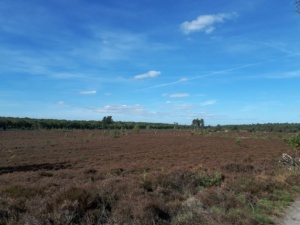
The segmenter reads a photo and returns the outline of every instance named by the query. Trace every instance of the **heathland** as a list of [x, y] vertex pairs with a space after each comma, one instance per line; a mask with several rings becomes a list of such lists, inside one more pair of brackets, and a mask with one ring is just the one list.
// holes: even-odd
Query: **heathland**
[[139, 224], [143, 225], [164, 224], [271, 224], [283, 215], [284, 210], [300, 192], [300, 174], [296, 166], [288, 167], [281, 162], [283, 152], [294, 157], [298, 157], [297, 146], [288, 141], [296, 134], [277, 132], [252, 132], [239, 130], [223, 131], [204, 129], [185, 130], [181, 129], [160, 130], [152, 129], [143, 130], [136, 127], [136, 129], [86, 130], [65, 129], [33, 130], [0, 130], [0, 224], [42, 224]]

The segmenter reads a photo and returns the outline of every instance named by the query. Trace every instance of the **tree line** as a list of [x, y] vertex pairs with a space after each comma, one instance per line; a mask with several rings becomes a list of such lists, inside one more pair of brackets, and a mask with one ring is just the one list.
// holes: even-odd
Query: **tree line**
[[112, 116], [107, 116], [100, 120], [88, 120], [90, 121], [82, 120], [70, 120], [48, 119], [38, 119], [26, 118], [4, 117], [0, 117], [0, 130], [17, 129], [29, 130], [44, 129], [133, 129], [135, 125], [138, 125], [140, 129], [147, 129], [145, 128], [154, 129], [173, 129], [175, 124], [159, 123], [133, 122], [113, 121]]
[[219, 125], [212, 127], [210, 126], [206, 127], [215, 131], [223, 131], [227, 130], [234, 131], [239, 131], [258, 132], [278, 132], [291, 133], [295, 133], [300, 132], [300, 123], [268, 123], [262, 124], [256, 123], [258, 124], [252, 124], [232, 125]]
[[18, 118], [12, 117], [0, 117], [0, 130], [19, 129], [27, 130], [48, 129], [133, 129], [137, 126], [141, 129], [179, 129], [183, 130], [198, 129], [204, 130], [212, 132], [223, 131], [227, 130], [234, 131], [238, 131], [242, 130], [250, 132], [284, 132], [293, 133], [300, 132], [300, 123], [279, 123], [253, 124], [231, 125], [224, 125], [210, 126], [212, 125], [205, 126], [203, 119], [193, 119], [190, 125], [180, 125], [177, 123], [172, 124], [164, 123], [131, 122], [114, 121], [112, 116], [106, 116], [101, 120], [69, 120], [47, 119]]

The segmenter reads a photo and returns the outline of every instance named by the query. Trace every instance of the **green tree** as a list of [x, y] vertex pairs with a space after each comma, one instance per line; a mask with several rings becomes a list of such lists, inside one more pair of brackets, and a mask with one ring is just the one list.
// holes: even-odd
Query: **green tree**
[[108, 127], [109, 125], [113, 124], [113, 121], [112, 116], [105, 116], [104, 118], [103, 116], [102, 123], [102, 127], [103, 129]]
[[104, 118], [103, 116], [102, 122], [105, 124], [109, 125], [113, 123], [113, 121], [112, 116], [105, 116]]
[[200, 127], [200, 128], [204, 128], [204, 119], [201, 118], [199, 122], [200, 124], [199, 123]]
[[200, 122], [199, 119], [193, 119], [192, 124], [192, 126], [196, 127], [195, 128], [200, 126]]
[[204, 128], [204, 119], [201, 118], [201, 119], [196, 118], [198, 119], [193, 119], [192, 124], [193, 127], [194, 125], [194, 128], [202, 128], [200, 129]]

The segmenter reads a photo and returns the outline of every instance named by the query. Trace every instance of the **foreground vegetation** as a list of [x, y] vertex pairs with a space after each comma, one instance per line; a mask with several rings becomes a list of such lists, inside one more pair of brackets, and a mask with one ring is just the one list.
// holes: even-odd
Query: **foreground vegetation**
[[[122, 170], [115, 174], [105, 175], [93, 170], [86, 171], [85, 176], [91, 180], [85, 184], [58, 183], [54, 178], [37, 185], [33, 184], [29, 186], [15, 185], [1, 191], [0, 204], [0, 225], [37, 224], [75, 224], [84, 224], [88, 225], [97, 224], [138, 224], [142, 225], [165, 224], [174, 224], [178, 225], [189, 224], [224, 224], [250, 224], [273, 224], [273, 218], [283, 215], [283, 209], [293, 201], [293, 196], [299, 192], [300, 174], [295, 171], [286, 171], [271, 175], [260, 174], [259, 176], [245, 175], [226, 180], [219, 172], [206, 169], [202, 167], [187, 169], [178, 168], [168, 171], [163, 171], [152, 173], [145, 172], [139, 176], [127, 177], [122, 174]], [[40, 179], [53, 176], [48, 172], [40, 172]]]

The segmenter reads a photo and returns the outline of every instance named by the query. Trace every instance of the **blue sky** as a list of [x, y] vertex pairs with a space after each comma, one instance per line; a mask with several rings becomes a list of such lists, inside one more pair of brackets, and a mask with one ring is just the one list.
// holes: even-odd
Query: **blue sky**
[[293, 0], [281, 1], [259, 0], [250, 1], [228, 0], [204, 1], [188, 0], [184, 1], [132, 0], [122, 1], [118, 0], [51, 0], [47, 1], [35, 0], [1, 0], [0, 8], [0, 116], [86, 120], [100, 120], [105, 116], [111, 115], [115, 121], [136, 121], [190, 124], [194, 118], [204, 118], [206, 125], [229, 124], [242, 124], [284, 122], [300, 122], [300, 14], [295, 13], [295, 6]]

